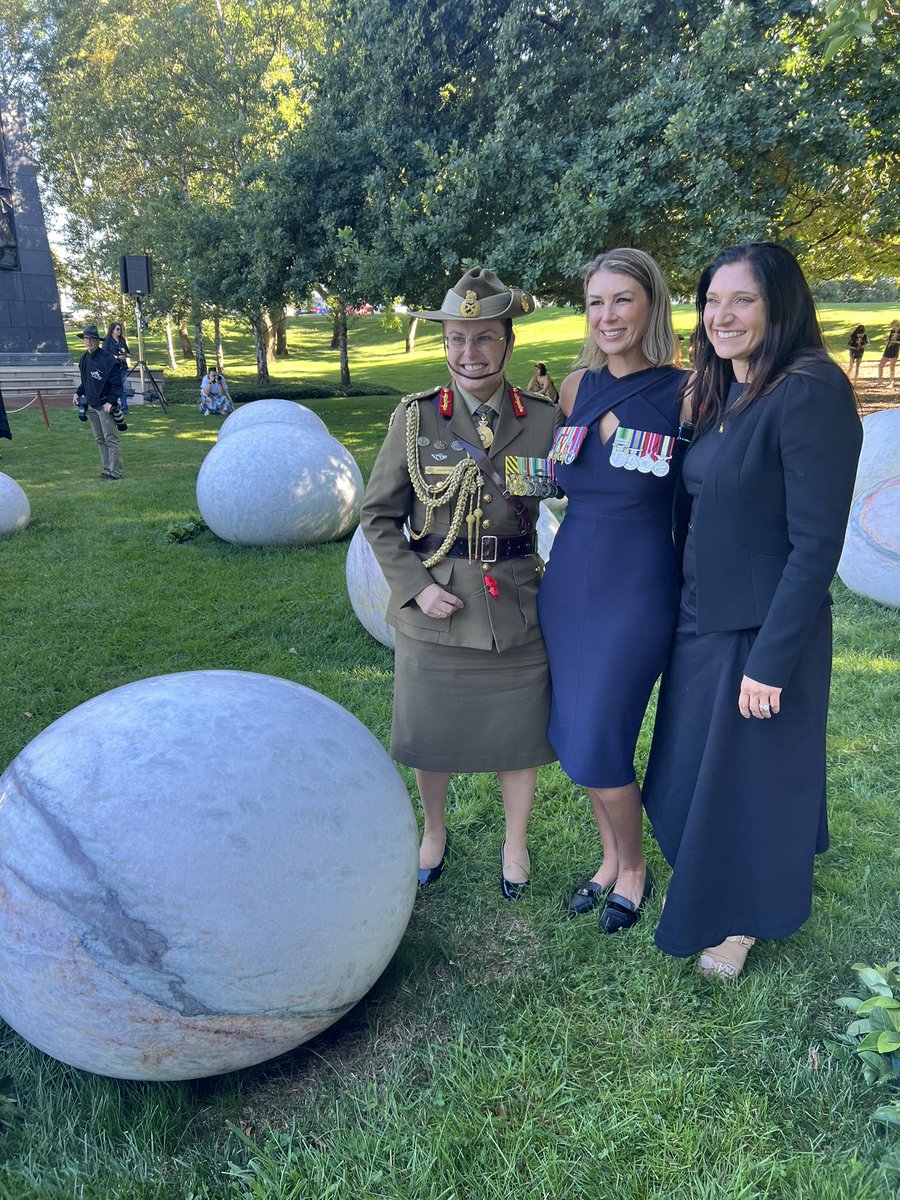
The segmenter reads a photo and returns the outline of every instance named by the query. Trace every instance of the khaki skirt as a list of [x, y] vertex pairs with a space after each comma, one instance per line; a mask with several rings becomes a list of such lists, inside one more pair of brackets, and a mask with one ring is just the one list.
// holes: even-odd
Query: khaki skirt
[[408, 766], [434, 772], [469, 772], [521, 770], [553, 762], [557, 757], [546, 739], [550, 702], [550, 681], [544, 642], [539, 638], [503, 652], [449, 646], [414, 639], [396, 630], [394, 703], [390, 753], [394, 759]]

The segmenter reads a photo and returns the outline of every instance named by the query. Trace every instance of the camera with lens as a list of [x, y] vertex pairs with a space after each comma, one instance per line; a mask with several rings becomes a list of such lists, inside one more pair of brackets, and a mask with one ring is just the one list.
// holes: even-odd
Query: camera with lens
[[126, 423], [120, 401], [117, 400], [112, 409], [111, 415], [116, 425], [117, 430], [121, 432], [126, 431], [128, 427]]
[[84, 422], [88, 421], [87, 412], [88, 405], [86, 398], [82, 397], [78, 402], [77, 411], [78, 419]]

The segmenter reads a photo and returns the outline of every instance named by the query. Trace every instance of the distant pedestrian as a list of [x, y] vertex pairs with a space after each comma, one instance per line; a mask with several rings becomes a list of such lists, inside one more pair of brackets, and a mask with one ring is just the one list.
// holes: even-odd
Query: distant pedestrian
[[118, 361], [121, 387], [121, 396], [120, 401], [123, 414], [127, 415], [128, 409], [126, 390], [127, 377], [130, 366], [130, 350], [124, 335], [123, 326], [118, 322], [113, 322], [109, 325], [107, 335], [102, 344], [102, 349], [113, 356]]
[[534, 364], [535, 369], [527, 388], [528, 392], [541, 396], [549, 400], [554, 404], [558, 403], [559, 395], [557, 388], [549, 373], [546, 363], [539, 361]]
[[884, 367], [889, 364], [889, 375], [891, 383], [891, 390], [895, 389], [895, 373], [898, 355], [900, 351], [900, 321], [894, 320], [891, 324], [884, 352], [878, 366], [878, 383], [882, 382]]
[[224, 377], [215, 366], [211, 366], [202, 381], [199, 410], [202, 415], [209, 415], [214, 414], [227, 415], [234, 411], [234, 406], [229, 394], [227, 383]]

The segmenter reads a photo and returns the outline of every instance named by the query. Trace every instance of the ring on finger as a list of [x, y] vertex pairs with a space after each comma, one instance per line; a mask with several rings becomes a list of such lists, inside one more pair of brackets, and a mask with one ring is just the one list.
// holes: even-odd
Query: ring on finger
[[761, 712], [768, 713], [770, 712], [770, 704], [760, 704], [759, 708]]

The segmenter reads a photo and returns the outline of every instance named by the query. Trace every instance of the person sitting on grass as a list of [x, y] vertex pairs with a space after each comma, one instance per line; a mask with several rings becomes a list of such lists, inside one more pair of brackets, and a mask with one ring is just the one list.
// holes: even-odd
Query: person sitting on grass
[[229, 393], [227, 384], [224, 378], [215, 366], [211, 366], [201, 382], [201, 394], [199, 410], [202, 415], [208, 415], [212, 414], [227, 415], [234, 411], [234, 406]]

